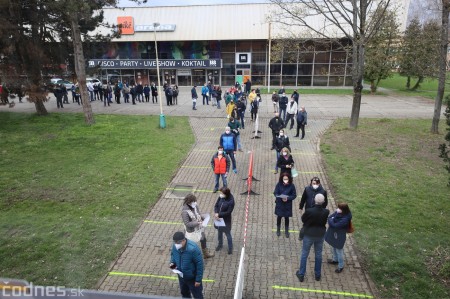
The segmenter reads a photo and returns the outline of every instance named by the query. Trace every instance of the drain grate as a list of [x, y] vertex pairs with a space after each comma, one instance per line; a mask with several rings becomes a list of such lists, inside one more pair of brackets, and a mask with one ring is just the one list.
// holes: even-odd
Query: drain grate
[[168, 191], [165, 197], [167, 198], [178, 199], [184, 199], [184, 197], [190, 193], [194, 193], [195, 189], [195, 188], [194, 184], [182, 183], [184, 184], [177, 184], [172, 187], [168, 188], [169, 192]]

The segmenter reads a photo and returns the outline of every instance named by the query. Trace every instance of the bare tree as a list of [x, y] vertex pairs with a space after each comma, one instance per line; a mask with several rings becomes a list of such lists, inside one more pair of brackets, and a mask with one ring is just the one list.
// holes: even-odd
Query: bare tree
[[448, 38], [449, 13], [450, 11], [450, 0], [442, 0], [442, 13], [441, 17], [440, 40], [439, 70], [438, 88], [437, 93], [435, 100], [434, 112], [433, 117], [431, 129], [431, 133], [437, 134], [439, 131], [438, 127], [441, 114], [441, 109], [445, 88], [447, 65]]
[[[377, 31], [384, 18], [386, 12], [392, 0], [350, 0], [346, 1], [340, 0], [270, 0], [279, 10], [271, 16], [272, 21], [289, 26], [300, 26], [307, 30], [311, 36], [315, 36], [327, 39], [334, 39], [337, 41], [341, 38], [345, 38], [352, 42], [352, 54], [353, 66], [352, 71], [353, 93], [353, 102], [350, 123], [350, 128], [356, 129], [358, 125], [360, 110], [363, 85], [365, 45]], [[322, 25], [318, 25], [319, 21]]]

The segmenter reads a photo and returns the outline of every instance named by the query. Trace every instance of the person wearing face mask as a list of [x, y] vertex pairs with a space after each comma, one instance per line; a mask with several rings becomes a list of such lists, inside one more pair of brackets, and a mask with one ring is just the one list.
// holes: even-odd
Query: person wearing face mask
[[329, 227], [325, 235], [325, 240], [332, 248], [332, 259], [328, 259], [328, 264], [337, 264], [338, 268], [334, 271], [337, 273], [342, 273], [344, 266], [344, 246], [346, 239], [346, 235], [351, 222], [352, 216], [351, 212], [347, 203], [339, 203], [338, 208], [335, 212], [328, 217], [328, 223]]
[[297, 197], [296, 190], [295, 186], [292, 181], [292, 176], [288, 173], [282, 173], [273, 193], [276, 198], [275, 201], [275, 214], [277, 217], [277, 230], [276, 235], [280, 236], [280, 232], [281, 220], [284, 216], [285, 220], [285, 237], [289, 239], [289, 217], [292, 217], [292, 201]]
[[186, 238], [183, 232], [176, 232], [173, 236], [173, 240], [174, 244], [172, 246], [169, 268], [173, 270], [177, 270], [183, 273], [183, 278], [178, 273], [178, 277], [181, 295], [184, 298], [191, 298], [191, 294], [195, 298], [204, 298], [202, 293], [203, 291], [202, 281], [204, 269], [204, 262], [199, 248], [196, 243]]
[[217, 221], [221, 217], [225, 223], [225, 227], [217, 227], [218, 231], [218, 245], [215, 250], [220, 251], [223, 246], [223, 232], [226, 235], [228, 243], [228, 254], [232, 254], [233, 250], [232, 236], [231, 235], [232, 218], [231, 214], [232, 214], [235, 204], [234, 198], [230, 191], [226, 186], [220, 189], [219, 197], [217, 200], [214, 209], [215, 214], [214, 216]]
[[217, 153], [214, 154], [211, 160], [211, 165], [213, 169], [215, 176], [215, 186], [213, 192], [214, 193], [218, 192], [219, 186], [219, 180], [221, 176], [222, 178], [223, 186], [227, 188], [227, 178], [230, 166], [230, 160], [228, 156], [224, 153], [224, 150], [222, 146], [219, 146], [218, 149]]
[[236, 105], [236, 108], [237, 120], [241, 120], [240, 121], [242, 128], [243, 129], [245, 129], [245, 122], [244, 118], [245, 116], [246, 104], [243, 98], [239, 99]]
[[204, 230], [205, 229], [202, 225], [204, 218], [200, 213], [199, 208], [197, 204], [197, 199], [194, 194], [189, 194], [185, 197], [181, 215], [187, 233], [193, 233], [200, 230], [201, 234], [201, 238], [200, 240], [202, 251], [204, 258], [210, 258], [214, 256], [214, 254], [209, 252], [207, 246], [207, 242]]
[[275, 149], [275, 142], [280, 130], [284, 128], [284, 123], [279, 116], [279, 113], [275, 113], [275, 117], [270, 120], [268, 125], [269, 127], [272, 131], [272, 146], [271, 150]]
[[231, 131], [230, 127], [228, 125], [225, 130], [225, 133], [222, 134], [220, 138], [220, 145], [224, 150], [226, 154], [230, 157], [232, 164], [234, 174], [235, 173], [237, 173], [236, 163], [235, 156], [237, 148], [237, 139], [235, 135]]
[[302, 108], [298, 111], [297, 118], [297, 131], [295, 136], [293, 137], [299, 137], [299, 130], [303, 131], [302, 132], [301, 140], [302, 139], [304, 139], [305, 135], [305, 127], [307, 124], [307, 113], [305, 109], [305, 107], [300, 107]]
[[281, 174], [286, 173], [287, 173], [292, 176], [292, 168], [294, 168], [294, 161], [289, 149], [287, 147], [283, 147], [285, 148], [282, 148], [281, 153], [277, 160], [277, 164], [276, 167], [281, 169], [280, 170]]
[[286, 124], [286, 113], [287, 107], [289, 100], [285, 93], [283, 93], [280, 98], [279, 103], [280, 116]]
[[289, 121], [291, 122], [290, 125], [289, 129], [292, 130], [294, 125], [294, 120], [297, 113], [297, 104], [294, 100], [292, 97], [287, 105], [287, 111], [286, 109], [287, 115], [285, 123], [285, 127], [287, 128]]
[[233, 99], [231, 99], [229, 103], [228, 105], [227, 103], [226, 110], [228, 120], [230, 117], [236, 118], [236, 106]]
[[280, 130], [279, 135], [276, 139], [275, 144], [276, 153], [276, 157], [275, 174], [279, 173], [278, 172], [278, 160], [281, 154], [283, 148], [287, 148], [289, 151], [291, 150], [290, 145], [289, 137], [284, 134], [284, 129]]
[[306, 187], [305, 188], [300, 201], [299, 208], [301, 211], [305, 206], [305, 210], [313, 207], [314, 205], [314, 199], [317, 194], [322, 194], [324, 197], [324, 201], [323, 205], [324, 209], [327, 206], [328, 202], [327, 196], [327, 192], [322, 186], [320, 183], [320, 179], [317, 177], [313, 177], [310, 182], [310, 185]]
[[242, 152], [241, 139], [240, 133], [239, 129], [241, 128], [241, 124], [238, 120], [233, 118], [234, 117], [230, 117], [228, 125], [228, 127], [230, 127], [232, 133], [236, 136], [237, 148], [238, 151]]

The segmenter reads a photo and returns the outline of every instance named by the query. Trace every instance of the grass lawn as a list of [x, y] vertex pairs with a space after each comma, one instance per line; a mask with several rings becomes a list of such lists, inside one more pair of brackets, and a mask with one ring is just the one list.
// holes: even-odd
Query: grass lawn
[[[355, 228], [355, 239], [369, 273], [377, 285], [382, 298], [450, 298], [450, 235], [448, 231], [450, 208], [450, 187], [447, 187], [448, 177], [443, 161], [439, 157], [438, 145], [444, 141], [444, 135], [429, 135], [431, 120], [417, 120], [361, 119], [357, 133], [348, 129], [348, 119], [340, 119], [323, 135], [321, 148], [329, 178], [334, 190], [335, 200], [348, 202], [352, 211]], [[441, 131], [445, 124], [442, 120]]]
[[[298, 91], [300, 95], [305, 94], [313, 94], [336, 95], [353, 95], [353, 91], [352, 87], [344, 88], [335, 88], [331, 87], [327, 88], [306, 88], [301, 87], [297, 88], [297, 92]], [[284, 90], [286, 90], [286, 94], [290, 96], [293, 93], [294, 89], [288, 89], [288, 88]], [[277, 92], [281, 88], [279, 87], [275, 87], [271, 88], [270, 93], [272, 95], [273, 91]], [[261, 94], [268, 94], [268, 92], [267, 88], [260, 88]], [[363, 94], [371, 94], [369, 89], [363, 89]], [[385, 95], [388, 93], [384, 92], [377, 92], [374, 94], [379, 95]]]
[[0, 149], [2, 156], [0, 160], [1, 179], [0, 184], [0, 277], [5, 277], [26, 279], [36, 285], [53, 285], [71, 287], [93, 288], [123, 248], [149, 210], [164, 190], [194, 142], [188, 119], [184, 117], [171, 117], [165, 130], [158, 129], [159, 116], [136, 116], [96, 115], [96, 126], [85, 126], [83, 114], [61, 114], [53, 113], [46, 117], [14, 113], [0, 113]]
[[[425, 78], [424, 81], [416, 91], [412, 91], [407, 89], [406, 88], [407, 77], [400, 76], [398, 73], [394, 73], [393, 77], [385, 79], [380, 81], [379, 86], [385, 88], [389, 89], [399, 94], [409, 96], [422, 96], [433, 100], [435, 99], [438, 86], [438, 80], [433, 78]], [[411, 87], [414, 86], [417, 81], [417, 78], [411, 78]], [[448, 90], [450, 86], [447, 83], [446, 90]], [[449, 94], [450, 92], [446, 92], [445, 95]]]

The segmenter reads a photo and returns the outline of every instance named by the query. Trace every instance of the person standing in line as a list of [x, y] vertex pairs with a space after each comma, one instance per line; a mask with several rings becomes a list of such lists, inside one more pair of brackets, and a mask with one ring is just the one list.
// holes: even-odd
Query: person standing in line
[[235, 100], [234, 91], [228, 91], [230, 92], [226, 92], [225, 97], [226, 95], [225, 100], [225, 106], [229, 106], [228, 105], [230, 102]]
[[68, 96], [68, 92], [66, 87], [63, 83], [61, 86], [62, 87], [63, 99], [63, 103], [65, 104], [69, 104]]
[[192, 110], [197, 110], [196, 108], [196, 104], [198, 97], [196, 89], [197, 86], [195, 84], [191, 90], [191, 95], [193, 106]]
[[279, 168], [281, 173], [288, 173], [292, 176], [292, 168], [294, 168], [294, 161], [292, 156], [290, 153], [289, 148], [285, 147], [281, 150], [281, 154], [278, 158], [276, 167]]
[[281, 116], [284, 122], [286, 122], [286, 113], [288, 101], [288, 99], [285, 93], [283, 93], [280, 98], [279, 103], [280, 116]]
[[293, 216], [292, 209], [292, 201], [297, 197], [296, 190], [292, 177], [289, 173], [282, 173], [277, 184], [273, 193], [275, 197], [275, 214], [277, 217], [277, 230], [276, 234], [279, 238], [280, 234], [281, 220], [284, 216], [285, 220], [285, 237], [288, 238], [290, 237], [289, 230], [289, 218]]
[[225, 153], [230, 157], [232, 163], [233, 171], [236, 175], [237, 171], [235, 156], [237, 147], [237, 142], [236, 137], [232, 132], [231, 134], [231, 130], [229, 126], [228, 125], [225, 129], [225, 133], [222, 134], [220, 138], [220, 144], [224, 149]]
[[156, 83], [152, 83], [151, 87], [152, 99], [152, 103], [158, 103], [158, 93], [157, 88], [155, 84]]
[[226, 107], [227, 118], [232, 118], [230, 117], [236, 118], [236, 105], [234, 104], [234, 100], [231, 100], [229, 104]]
[[284, 129], [280, 130], [279, 134], [276, 138], [275, 144], [276, 156], [275, 174], [279, 173], [278, 172], [278, 160], [280, 156], [282, 153], [283, 148], [287, 148], [289, 151], [291, 150], [290, 145], [289, 137], [284, 134]]
[[136, 105], [136, 101], [138, 94], [136, 88], [135, 84], [134, 86], [133, 84], [130, 89], [130, 93], [132, 98], [132, 105]]
[[208, 81], [208, 86], [207, 84], [208, 92], [208, 101], [211, 101], [212, 93], [213, 89], [213, 85], [212, 85], [211, 81]]
[[220, 86], [217, 86], [216, 90], [217, 96], [217, 108], [219, 109], [221, 108], [220, 103], [222, 99], [221, 96], [222, 98], [222, 91]]
[[171, 86], [169, 84], [165, 90], [166, 98], [167, 102], [167, 106], [171, 106], [172, 104], [173, 90]]
[[54, 89], [54, 94], [56, 98], [57, 106], [58, 110], [60, 108], [64, 108], [62, 100], [63, 96], [62, 84], [56, 84], [55, 88]]
[[212, 106], [217, 106], [217, 94], [216, 87], [214, 86], [211, 92], [211, 96]]
[[293, 98], [294, 100], [297, 104], [298, 107], [299, 103], [299, 94], [296, 89], [295, 91], [294, 89], [294, 91], [291, 96], [292, 100]]
[[97, 84], [93, 84], [94, 100], [97, 100], [98, 98], [99, 85]]
[[202, 252], [205, 259], [209, 258], [214, 257], [214, 253], [210, 253], [207, 247], [207, 242], [204, 230], [205, 229], [202, 225], [204, 218], [201, 214], [198, 205], [196, 196], [192, 194], [189, 194], [185, 196], [181, 214], [186, 231], [186, 237], [189, 238], [187, 233], [193, 233], [194, 231], [201, 230], [201, 238], [200, 240]]
[[292, 97], [287, 105], [287, 111], [286, 109], [287, 115], [285, 125], [286, 129], [288, 126], [290, 120], [291, 122], [289, 128], [289, 130], [292, 130], [295, 122], [295, 117], [297, 113], [297, 104]]
[[172, 100], [173, 105], [177, 105], [178, 103], [178, 101], [179, 89], [177, 85], [174, 85], [173, 89], [173, 93]]
[[280, 96], [274, 91], [272, 95], [272, 101], [274, 109], [274, 113], [276, 113], [280, 110], [278, 108], [278, 104], [280, 97]]
[[98, 92], [99, 100], [102, 101], [103, 101], [103, 91], [104, 91], [102, 83], [98, 83], [98, 88], [99, 86]]
[[228, 243], [228, 254], [233, 254], [233, 246], [231, 233], [232, 223], [232, 214], [235, 204], [234, 198], [230, 191], [230, 189], [225, 186], [220, 189], [219, 197], [216, 202], [214, 209], [215, 214], [214, 217], [216, 221], [222, 218], [225, 223], [225, 227], [217, 227], [218, 231], [218, 245], [215, 250], [220, 251], [223, 247], [223, 232], [226, 235]]
[[251, 89], [253, 90], [249, 91], [248, 95], [248, 99], [250, 103], [254, 101], [255, 99], [256, 101], [257, 95], [255, 91], [255, 89]]
[[141, 102], [142, 99], [142, 102], [144, 102], [143, 91], [143, 87], [141, 82], [140, 81], [136, 87], [135, 85], [135, 88], [137, 96], [138, 101]]
[[115, 100], [117, 104], [120, 104], [121, 90], [121, 89], [118, 83], [116, 83], [114, 89]]
[[332, 248], [333, 258], [326, 261], [330, 264], [337, 264], [338, 268], [334, 271], [337, 273], [342, 273], [344, 266], [344, 245], [346, 241], [346, 235], [352, 219], [352, 215], [347, 203], [339, 203], [336, 211], [328, 217], [328, 223], [329, 227], [325, 235], [325, 240]]
[[123, 85], [122, 92], [124, 99], [124, 103], [129, 103], [129, 99], [131, 90], [128, 84], [126, 83]]
[[74, 83], [71, 88], [72, 95], [72, 99], [73, 103], [75, 103], [76, 97], [76, 87]]
[[285, 87], [284, 86], [280, 86], [282, 87], [278, 90], [278, 94], [281, 95], [285, 93]]
[[245, 123], [244, 118], [245, 114], [246, 106], [242, 98], [238, 100], [236, 105], [237, 115], [237, 119], [241, 121], [240, 122], [243, 130], [244, 128], [245, 130]]
[[90, 99], [91, 102], [95, 100], [94, 97], [94, 88], [92, 82], [88, 82], [87, 84], [87, 88], [89, 93]]
[[245, 83], [245, 89], [247, 96], [251, 91], [252, 84], [249, 78]]
[[143, 91], [145, 98], [145, 102], [147, 102], [148, 103], [150, 99], [150, 88], [147, 83], [146, 85], [145, 83], [144, 89], [143, 87]]
[[307, 113], [305, 109], [305, 107], [301, 107], [300, 111], [298, 111], [297, 116], [297, 131], [295, 136], [293, 137], [299, 137], [299, 130], [301, 130], [302, 134], [301, 139], [304, 139], [305, 135], [305, 127], [307, 124]]
[[242, 148], [241, 143], [240, 132], [239, 130], [241, 126], [240, 122], [232, 117], [230, 117], [228, 125], [228, 127], [230, 127], [232, 133], [236, 136], [237, 146], [237, 150], [241, 152], [243, 151]]
[[324, 200], [323, 207], [326, 207], [328, 203], [327, 195], [327, 191], [324, 189], [320, 183], [320, 179], [317, 177], [313, 177], [310, 182], [310, 185], [306, 187], [305, 188], [303, 192], [299, 206], [300, 210], [312, 208], [315, 204], [314, 199], [317, 194], [321, 194], [324, 196]]
[[314, 272], [316, 281], [321, 281], [322, 256], [324, 237], [326, 230], [326, 225], [329, 213], [329, 210], [323, 207], [324, 197], [322, 194], [317, 194], [314, 200], [315, 205], [311, 208], [307, 209], [301, 218], [303, 223], [304, 233], [300, 263], [300, 269], [295, 273], [300, 282], [303, 282], [305, 277], [307, 260], [311, 248], [314, 244], [315, 258]]
[[223, 147], [224, 146], [219, 146], [218, 149], [217, 153], [214, 154], [211, 160], [211, 165], [215, 175], [215, 186], [212, 193], [216, 193], [219, 189], [219, 180], [221, 176], [222, 178], [222, 182], [224, 187], [227, 187], [227, 177], [229, 172], [230, 166], [230, 161], [229, 157], [225, 154]]
[[206, 101], [206, 105], [209, 105], [209, 90], [206, 83], [204, 83], [204, 85], [201, 90], [203, 99], [203, 105], [205, 105], [205, 101]]
[[275, 145], [276, 139], [279, 134], [280, 130], [284, 128], [284, 122], [280, 119], [279, 114], [280, 113], [275, 113], [275, 116], [269, 122], [269, 127], [272, 131], [272, 145], [271, 150], [275, 149]]
[[178, 273], [178, 278], [181, 295], [184, 298], [191, 298], [191, 294], [195, 299], [203, 299], [203, 289], [202, 282], [204, 267], [202, 255], [199, 248], [195, 242], [186, 239], [183, 232], [176, 232], [173, 236], [173, 243], [171, 250], [171, 255], [169, 268], [173, 270], [177, 270], [183, 273], [183, 278]]
[[259, 101], [256, 99], [250, 102], [251, 112], [251, 121], [256, 121], [258, 110], [259, 105]]

